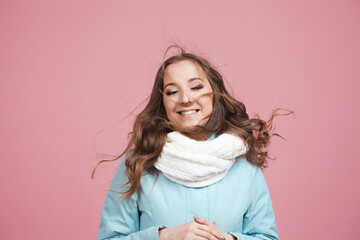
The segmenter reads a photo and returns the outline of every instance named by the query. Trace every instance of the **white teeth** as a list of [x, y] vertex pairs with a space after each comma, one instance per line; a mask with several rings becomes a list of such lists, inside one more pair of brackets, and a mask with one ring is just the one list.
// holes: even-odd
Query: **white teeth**
[[191, 110], [187, 111], [181, 111], [180, 114], [183, 115], [189, 115], [197, 112], [195, 111], [197, 110]]

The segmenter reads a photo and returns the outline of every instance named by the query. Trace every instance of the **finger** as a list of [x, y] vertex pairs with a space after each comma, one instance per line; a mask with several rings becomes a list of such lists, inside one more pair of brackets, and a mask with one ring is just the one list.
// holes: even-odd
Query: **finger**
[[222, 240], [223, 238], [222, 233], [221, 235], [221, 231], [220, 231], [214, 226], [210, 226], [202, 224], [199, 224], [198, 229], [203, 230], [201, 231], [205, 231], [216, 237], [217, 239]]
[[212, 223], [210, 222], [205, 218], [198, 218], [194, 217], [195, 222], [206, 228], [202, 228], [202, 229], [210, 232], [214, 235], [216, 236], [220, 239], [226, 239], [223, 237], [225, 233], [215, 225], [215, 222]]
[[214, 225], [215, 221], [214, 223], [210, 223], [206, 218], [198, 218], [194, 217], [194, 219], [197, 223], [204, 224], [209, 226]]
[[195, 230], [195, 234], [196, 236], [204, 238], [208, 240], [222, 240], [222, 239], [219, 235], [219, 237], [211, 233], [211, 232], [200, 229], [196, 229], [198, 230]]
[[222, 236], [222, 231], [212, 224], [211, 225], [207, 225], [202, 223], [195, 222], [197, 228], [201, 230], [209, 233], [214, 236], [218, 239], [224, 239], [223, 234]]
[[209, 240], [207, 238], [196, 235], [195, 234], [196, 240], [200, 239], [198, 240]]
[[196, 236], [196, 240], [209, 240], [207, 238], [196, 235], [194, 236]]

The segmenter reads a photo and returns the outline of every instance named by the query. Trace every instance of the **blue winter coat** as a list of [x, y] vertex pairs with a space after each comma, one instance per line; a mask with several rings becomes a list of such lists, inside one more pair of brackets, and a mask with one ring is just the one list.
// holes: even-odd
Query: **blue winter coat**
[[[278, 239], [278, 233], [276, 228], [275, 219], [268, 188], [261, 169], [250, 164], [244, 157], [235, 162], [223, 179], [209, 186], [198, 188], [190, 188], [171, 181], [160, 172], [158, 178], [155, 183], [155, 175], [147, 174], [141, 178], [141, 188], [131, 198], [120, 204], [119, 194], [112, 192], [108, 192], [102, 211], [101, 220], [97, 239], [147, 240], [158, 240], [158, 228], [162, 225], [169, 227], [177, 226], [193, 220], [193, 216], [203, 217], [212, 222], [216, 222], [217, 227], [236, 236], [239, 240], [272, 239]], [[115, 183], [122, 184], [126, 182], [124, 160], [122, 159], [115, 175], [110, 190], [118, 187]]]

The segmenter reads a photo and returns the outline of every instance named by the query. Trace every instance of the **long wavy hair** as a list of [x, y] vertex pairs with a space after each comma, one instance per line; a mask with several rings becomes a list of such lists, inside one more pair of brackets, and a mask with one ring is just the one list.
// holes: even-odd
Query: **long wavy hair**
[[[155, 79], [150, 98], [145, 108], [137, 116], [133, 126], [133, 130], [129, 134], [130, 139], [127, 146], [122, 154], [110, 160], [100, 160], [93, 170], [92, 176], [93, 178], [96, 168], [103, 162], [107, 162], [119, 159], [125, 154], [125, 169], [128, 181], [123, 185], [119, 185], [119, 191], [114, 191], [123, 195], [123, 200], [129, 199], [137, 190], [139, 186], [141, 178], [144, 174], [158, 174], [157, 170], [154, 166], [162, 150], [167, 138], [167, 134], [172, 131], [178, 131], [191, 138], [197, 140], [204, 140], [214, 134], [219, 135], [226, 132], [239, 136], [245, 143], [248, 151], [244, 154], [249, 163], [266, 169], [269, 158], [267, 148], [270, 142], [271, 137], [276, 136], [282, 137], [274, 132], [274, 126], [273, 121], [275, 116], [280, 115], [286, 115], [294, 112], [289, 111], [284, 114], [279, 114], [280, 108], [276, 109], [272, 109], [271, 115], [268, 121], [264, 121], [258, 117], [250, 118], [246, 111], [245, 105], [241, 102], [232, 97], [225, 87], [223, 78], [221, 75], [211, 63], [202, 57], [194, 54], [185, 52], [183, 48], [177, 45], [172, 45], [165, 51], [165, 57], [170, 49], [175, 47], [179, 50], [178, 54], [171, 57], [164, 61], [158, 70]], [[163, 102], [163, 89], [164, 75], [166, 68], [170, 65], [184, 60], [188, 60], [193, 62], [201, 67], [205, 73], [214, 92], [204, 94], [200, 97], [211, 94], [213, 95], [213, 110], [204, 126], [197, 126], [189, 128], [180, 128], [173, 125], [168, 119]]]

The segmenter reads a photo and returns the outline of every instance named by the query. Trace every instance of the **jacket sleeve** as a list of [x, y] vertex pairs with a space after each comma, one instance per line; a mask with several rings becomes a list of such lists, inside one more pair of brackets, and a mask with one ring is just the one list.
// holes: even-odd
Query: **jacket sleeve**
[[[97, 240], [108, 239], [135, 240], [149, 239], [150, 240], [159, 240], [158, 231], [159, 226], [151, 227], [140, 231], [140, 219], [137, 201], [138, 193], [133, 194], [131, 198], [121, 203], [120, 194], [108, 191], [102, 210], [100, 223]], [[122, 158], [114, 177], [110, 189], [119, 191], [118, 186], [125, 183], [127, 179], [125, 172], [124, 158]]]
[[229, 233], [235, 236], [239, 240], [277, 240], [279, 239], [275, 221], [275, 217], [268, 188], [263, 174], [260, 168], [257, 166], [254, 176], [252, 193], [252, 202], [249, 208], [244, 216], [243, 223], [243, 228], [242, 233], [237, 232], [233, 232]]

